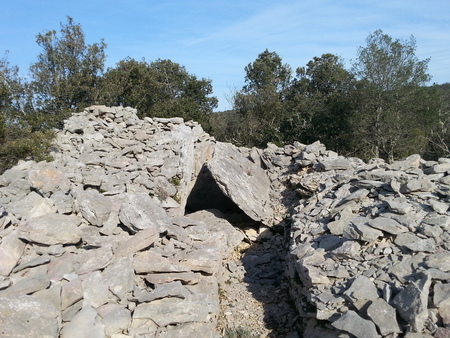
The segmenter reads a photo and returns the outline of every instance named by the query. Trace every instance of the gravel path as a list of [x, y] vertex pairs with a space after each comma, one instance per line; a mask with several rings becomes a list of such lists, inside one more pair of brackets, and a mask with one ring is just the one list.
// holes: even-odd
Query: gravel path
[[301, 336], [300, 321], [290, 302], [288, 292], [288, 285], [284, 273], [284, 260], [287, 252], [283, 234], [268, 229], [264, 236], [259, 236], [257, 240], [250, 243], [243, 242], [232, 259], [226, 262], [227, 272], [228, 274], [220, 290], [221, 302], [221, 315], [219, 319], [219, 329], [223, 337], [286, 337], [293, 338]]

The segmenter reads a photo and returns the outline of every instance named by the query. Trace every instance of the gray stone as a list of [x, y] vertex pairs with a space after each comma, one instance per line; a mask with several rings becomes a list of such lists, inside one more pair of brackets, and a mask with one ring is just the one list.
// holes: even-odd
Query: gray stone
[[83, 299], [96, 308], [108, 302], [110, 298], [110, 293], [108, 289], [108, 282], [99, 271], [94, 271], [84, 276], [82, 281], [83, 293]]
[[17, 272], [27, 268], [30, 268], [49, 263], [51, 259], [49, 255], [45, 254], [42, 255], [37, 257], [26, 262], [22, 263], [14, 268], [13, 271], [13, 272]]
[[330, 252], [333, 258], [334, 257], [338, 259], [350, 259], [360, 257], [361, 245], [355, 241], [347, 241], [342, 244], [342, 245], [335, 249]]
[[450, 284], [446, 284], [436, 283], [434, 286], [433, 290], [434, 292], [433, 297], [433, 301], [434, 305], [439, 306], [439, 304], [447, 299], [450, 299]]
[[359, 316], [356, 312], [352, 311], [348, 311], [338, 319], [330, 324], [340, 330], [350, 333], [356, 337], [373, 338], [378, 338], [379, 336], [376, 330], [375, 324], [368, 320], [366, 320]]
[[74, 201], [73, 197], [69, 194], [66, 194], [60, 191], [58, 191], [53, 193], [50, 197], [50, 198], [53, 202], [56, 209], [57, 209], [58, 213], [65, 214], [69, 214], [73, 212], [73, 207]]
[[119, 215], [120, 220], [130, 231], [135, 232], [149, 228], [161, 229], [162, 231], [166, 228], [168, 224], [172, 224], [171, 220], [166, 213], [148, 194], [142, 193], [135, 193], [126, 195], [120, 208]]
[[105, 338], [104, 325], [96, 321], [97, 312], [90, 304], [86, 302], [81, 309], [68, 324], [63, 327], [61, 337], [64, 338], [83, 338], [87, 337], [98, 338]]
[[2, 238], [0, 245], [0, 275], [4, 276], [8, 276], [17, 264], [24, 251], [25, 247], [25, 243], [21, 240], [20, 240], [17, 232], [13, 232]]
[[112, 203], [110, 199], [102, 194], [96, 190], [88, 190], [76, 195], [77, 199], [79, 208], [83, 218], [87, 220], [90, 224], [101, 227], [108, 219], [112, 209]]
[[32, 295], [20, 295], [16, 296], [0, 297], [0, 325], [2, 336], [9, 337], [34, 337], [38, 338], [47, 337], [57, 337], [59, 332], [60, 324], [58, 319], [59, 313], [58, 309], [49, 301]]
[[406, 227], [402, 225], [395, 220], [390, 218], [384, 217], [378, 217], [374, 219], [369, 221], [368, 224], [369, 225], [374, 228], [378, 229], [391, 234], [397, 235], [401, 233], [404, 233], [410, 231]]
[[49, 196], [54, 192], [59, 191], [66, 193], [70, 190], [70, 181], [66, 178], [65, 174], [51, 165], [49, 165], [41, 169], [33, 170], [29, 171], [28, 175], [28, 179], [31, 187], [39, 191], [42, 195]]
[[124, 307], [126, 306], [115, 304], [107, 304], [100, 307], [97, 310], [102, 319], [101, 321], [105, 328], [105, 335], [110, 336], [124, 332], [127, 332], [131, 321], [131, 314], [129, 310]]
[[436, 187], [434, 185], [430, 180], [426, 179], [412, 179], [405, 182], [407, 183], [402, 184], [399, 190], [400, 192], [405, 194], [408, 193], [416, 192], [420, 191], [424, 192], [431, 191]]
[[209, 313], [207, 305], [196, 301], [191, 301], [188, 299], [168, 298], [164, 298], [140, 304], [135, 308], [133, 315], [133, 319], [150, 319], [156, 323], [159, 327], [170, 325], [191, 322], [209, 322]]
[[185, 285], [190, 285], [197, 284], [203, 278], [201, 273], [187, 272], [177, 272], [173, 273], [164, 273], [148, 274], [144, 277], [146, 281], [152, 284], [160, 284], [169, 283], [175, 281], [181, 281]]
[[65, 284], [61, 287], [61, 310], [64, 310], [70, 306], [78, 302], [83, 299], [83, 294], [82, 279], [77, 278]]
[[78, 274], [84, 274], [98, 270], [102, 270], [110, 264], [113, 258], [111, 247], [107, 246], [101, 248], [81, 251], [76, 257], [76, 261], [74, 263], [74, 271]]
[[53, 208], [53, 201], [47, 198], [45, 198], [36, 193], [37, 192], [32, 191], [24, 198], [9, 204], [8, 211], [14, 214], [18, 218], [24, 220], [35, 217], [38, 217], [50, 212], [55, 211], [55, 208]]
[[326, 160], [319, 160], [319, 166], [323, 169], [327, 171], [332, 170], [343, 170], [352, 169], [352, 167], [351, 163], [348, 159], [341, 157], [338, 158]]
[[367, 310], [367, 313], [370, 318], [376, 325], [378, 329], [382, 336], [385, 336], [394, 333], [401, 333], [402, 330], [398, 323], [396, 319], [396, 309], [390, 306], [387, 302], [381, 298], [377, 298], [372, 301]]
[[364, 241], [369, 242], [375, 242], [378, 238], [383, 236], [382, 232], [367, 225], [370, 219], [362, 216], [358, 216], [358, 217], [351, 219], [348, 225], [344, 228], [343, 235], [346, 238], [351, 239], [355, 239]]
[[380, 297], [374, 283], [367, 277], [363, 275], [360, 275], [353, 281], [351, 285], [344, 293], [347, 297], [354, 301], [363, 300], [374, 300]]
[[146, 293], [139, 296], [138, 300], [140, 303], [149, 302], [157, 299], [161, 299], [165, 298], [172, 297], [183, 299], [187, 298], [191, 293], [180, 281], [175, 281], [169, 283], [161, 284], [157, 284], [152, 292]]
[[400, 198], [396, 198], [398, 199], [386, 199], [385, 202], [391, 211], [402, 215], [407, 214], [412, 210], [412, 205], [408, 203], [406, 199]]
[[421, 238], [417, 236], [412, 233], [402, 233], [396, 237], [394, 243], [399, 246], [403, 247], [415, 252], [428, 252], [433, 253], [436, 249], [436, 244], [434, 240], [430, 238]]
[[440, 214], [446, 214], [447, 211], [449, 207], [449, 204], [444, 202], [438, 201], [430, 198], [429, 203], [433, 209], [435, 211]]
[[429, 268], [433, 268], [437, 269], [441, 271], [448, 272], [450, 271], [450, 252], [445, 251], [447, 252], [441, 252], [430, 255], [425, 259], [425, 265]]
[[32, 272], [26, 275], [22, 278], [16, 281], [8, 288], [0, 291], [0, 295], [5, 296], [16, 296], [26, 294], [31, 294], [38, 291], [45, 289], [50, 285], [50, 280], [46, 273], [45, 266], [44, 269], [33, 269]]
[[133, 265], [135, 272], [139, 274], [148, 273], [157, 273], [180, 272], [186, 272], [190, 271], [189, 267], [183, 264], [176, 260], [167, 258], [162, 256], [162, 255], [150, 250], [142, 252], [136, 254], [134, 258]]
[[113, 249], [114, 253], [117, 257], [127, 256], [132, 255], [137, 252], [149, 248], [159, 237], [159, 231], [154, 228], [149, 228], [140, 231], [124, 241], [120, 241]]
[[134, 279], [133, 260], [131, 256], [126, 256], [120, 257], [116, 258], [102, 273], [103, 278], [108, 282], [108, 289], [117, 297], [121, 300], [127, 299], [129, 297], [134, 286]]
[[421, 332], [425, 324], [428, 314], [427, 308], [428, 306], [428, 296], [431, 283], [431, 277], [427, 275], [416, 282], [412, 282], [396, 295], [392, 303], [396, 308], [402, 318], [410, 324], [415, 332]]
[[270, 206], [269, 192], [270, 188], [270, 182], [263, 170], [252, 162], [231, 145], [222, 143], [217, 143], [214, 148], [214, 156], [207, 164], [207, 166], [217, 184], [223, 193], [233, 201], [243, 211], [250, 217], [256, 221], [263, 221], [270, 224], [273, 216]]
[[75, 216], [69, 216], [61, 214], [49, 213], [42, 216], [30, 219], [19, 224], [19, 237], [32, 242], [46, 245], [63, 244], [74, 244], [79, 242], [81, 238], [81, 231], [78, 226], [81, 224], [82, 220]]

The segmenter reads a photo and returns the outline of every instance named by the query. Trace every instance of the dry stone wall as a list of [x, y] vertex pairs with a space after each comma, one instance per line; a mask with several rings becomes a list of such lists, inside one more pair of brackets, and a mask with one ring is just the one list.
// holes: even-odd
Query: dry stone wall
[[[268, 227], [284, 227], [286, 236], [286, 269], [292, 300], [304, 325], [302, 334], [306, 337], [450, 337], [450, 160], [426, 161], [415, 155], [391, 164], [376, 159], [367, 164], [356, 158], [345, 158], [327, 149], [319, 142], [308, 145], [298, 143], [280, 148], [270, 143], [266, 149], [248, 149], [218, 142], [203, 131], [200, 125], [177, 118], [139, 118], [133, 108], [93, 106], [67, 120], [55, 141], [53, 162], [22, 162], [0, 176], [0, 335], [36, 337], [219, 337], [216, 327], [219, 312], [219, 287], [225, 275], [223, 264], [244, 239], [248, 242], [266, 236]], [[261, 228], [245, 231], [232, 225], [223, 212], [233, 212], [259, 223]]]
[[[72, 116], [57, 135], [52, 163], [26, 161], [4, 173], [0, 178], [0, 336], [52, 337], [120, 337], [124, 335], [134, 337], [199, 337], [217, 337], [216, 325], [219, 308], [218, 288], [222, 277], [222, 262], [243, 239], [243, 233], [221, 217], [220, 212], [201, 211], [185, 216], [184, 212], [188, 195], [203, 164], [211, 159], [220, 164], [222, 154], [214, 155], [214, 140], [195, 122], [184, 122], [181, 118], [163, 119], [138, 119], [135, 110], [129, 108], [94, 106]], [[216, 178], [227, 182], [226, 173]], [[239, 171], [239, 163], [234, 163], [234, 172]], [[222, 189], [229, 190], [225, 182]]]
[[[388, 165], [377, 158], [367, 165], [358, 159], [344, 158], [326, 150], [320, 142], [307, 146], [299, 144], [277, 149], [273, 147], [266, 150], [267, 157], [273, 163], [284, 163], [278, 171], [286, 176], [285, 183], [295, 189], [303, 198], [293, 212], [289, 244], [287, 271], [292, 298], [300, 315], [308, 319], [303, 337], [335, 337], [343, 333], [358, 337], [450, 337], [450, 331], [450, 264], [450, 217], [448, 213], [450, 203], [450, 159], [443, 158], [436, 162], [423, 160], [417, 154]], [[290, 162], [290, 171], [286, 166]]]

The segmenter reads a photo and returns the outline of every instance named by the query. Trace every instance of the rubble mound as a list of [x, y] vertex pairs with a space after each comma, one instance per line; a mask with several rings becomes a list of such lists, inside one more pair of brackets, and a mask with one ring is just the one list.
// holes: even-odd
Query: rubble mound
[[[196, 123], [178, 118], [139, 118], [133, 108], [94, 106], [71, 116], [55, 139], [52, 162], [23, 161], [0, 176], [0, 335], [36, 337], [219, 337], [227, 326], [259, 317], [249, 327], [264, 336], [345, 337], [448, 337], [450, 333], [450, 160], [424, 161], [417, 154], [388, 165], [378, 158], [367, 164], [356, 158], [345, 158], [327, 149], [319, 142], [278, 147], [270, 143], [266, 149], [242, 148], [216, 141]], [[269, 322], [274, 329], [255, 329]], [[286, 301], [288, 291], [295, 311]]]

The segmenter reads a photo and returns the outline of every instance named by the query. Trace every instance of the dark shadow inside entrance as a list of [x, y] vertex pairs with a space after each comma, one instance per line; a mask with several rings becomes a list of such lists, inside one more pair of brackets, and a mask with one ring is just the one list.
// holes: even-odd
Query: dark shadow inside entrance
[[251, 218], [246, 215], [231, 199], [224, 194], [217, 184], [208, 168], [204, 165], [197, 177], [196, 181], [188, 197], [185, 210], [185, 214], [187, 214], [202, 210], [217, 209], [227, 216], [226, 218], [235, 225], [238, 223], [250, 223], [254, 222]]

